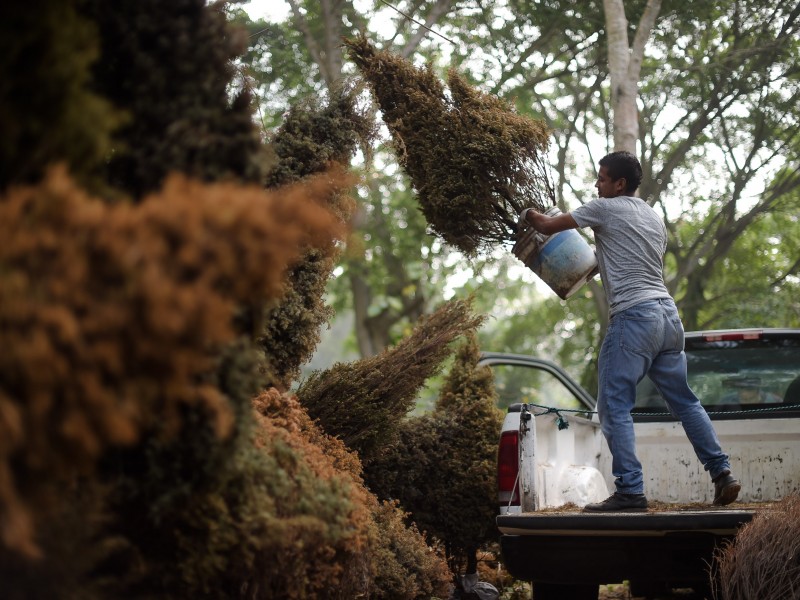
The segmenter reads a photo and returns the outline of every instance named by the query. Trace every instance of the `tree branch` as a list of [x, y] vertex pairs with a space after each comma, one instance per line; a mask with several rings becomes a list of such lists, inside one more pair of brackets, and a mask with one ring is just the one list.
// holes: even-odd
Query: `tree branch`
[[316, 39], [312, 34], [308, 22], [302, 13], [299, 4], [297, 0], [287, 0], [292, 11], [295, 23], [303, 35], [309, 52], [313, 59], [320, 69], [321, 76], [326, 83], [332, 80], [330, 75], [327, 71], [327, 65], [323, 59], [321, 49]]
[[417, 30], [414, 35], [410, 38], [401, 51], [400, 55], [405, 58], [409, 57], [417, 48], [423, 39], [429, 32], [428, 30], [434, 26], [442, 16], [451, 8], [452, 0], [436, 0], [435, 4], [430, 9], [426, 17], [424, 26], [418, 26]]
[[646, 45], [651, 35], [661, 7], [661, 0], [648, 0], [645, 10], [639, 22], [632, 47], [628, 69], [628, 78], [633, 81], [639, 81], [642, 62]]

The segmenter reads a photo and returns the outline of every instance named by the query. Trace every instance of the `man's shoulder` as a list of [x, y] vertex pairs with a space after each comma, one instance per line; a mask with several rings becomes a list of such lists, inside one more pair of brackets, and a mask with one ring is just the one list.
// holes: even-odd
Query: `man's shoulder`
[[606, 203], [608, 202], [608, 198], [595, 197], [572, 210], [571, 213], [586, 214], [598, 214], [606, 211], [609, 207]]
[[610, 200], [614, 201], [613, 206], [609, 206], [610, 211], [616, 209], [629, 215], [637, 215], [644, 219], [649, 220], [654, 217], [659, 221], [661, 220], [656, 210], [644, 200], [640, 198], [631, 196], [619, 196]]
[[596, 197], [574, 210], [587, 210], [602, 211], [606, 212], [625, 207], [646, 208], [650, 208], [645, 201], [639, 198], [631, 196], [618, 196], [610, 198]]
[[621, 196], [617, 196], [608, 200], [613, 201], [618, 204], [625, 205], [631, 205], [637, 207], [645, 207], [649, 208], [649, 205], [642, 199], [638, 197], [634, 196], [623, 195]]

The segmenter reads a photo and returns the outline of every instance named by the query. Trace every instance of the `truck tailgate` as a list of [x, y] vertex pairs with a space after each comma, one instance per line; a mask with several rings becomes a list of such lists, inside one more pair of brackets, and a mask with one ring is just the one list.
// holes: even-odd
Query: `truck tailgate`
[[555, 512], [510, 514], [497, 516], [497, 524], [501, 532], [500, 545], [506, 568], [516, 578], [533, 582], [578, 585], [616, 582], [627, 580], [667, 582], [670, 587], [693, 587], [707, 583], [709, 567], [715, 553], [721, 546], [734, 538], [738, 528], [752, 519], [754, 510], [707, 510], [655, 511], [640, 513], [601, 513]]
[[548, 535], [575, 536], [662, 536], [672, 534], [693, 532], [720, 535], [731, 535], [742, 525], [752, 519], [754, 512], [750, 510], [729, 509], [725, 510], [693, 510], [629, 513], [582, 513], [578, 512], [560, 513], [548, 512], [499, 515], [496, 519], [498, 528], [503, 535], [543, 536]]

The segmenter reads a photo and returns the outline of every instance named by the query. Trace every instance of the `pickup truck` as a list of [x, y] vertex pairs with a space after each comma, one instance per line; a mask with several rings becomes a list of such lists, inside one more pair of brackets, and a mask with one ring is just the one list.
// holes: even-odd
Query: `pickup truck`
[[765, 506], [800, 488], [800, 328], [687, 332], [685, 344], [689, 382], [708, 412], [742, 488], [738, 501], [724, 508], [712, 506], [713, 484], [695, 455], [683, 431], [648, 377], [639, 384], [634, 415], [638, 455], [642, 463], [650, 509], [642, 513], [583, 513], [582, 505], [603, 500], [614, 490], [610, 454], [599, 427], [594, 398], [554, 362], [522, 355], [483, 353], [480, 364], [491, 366], [502, 409], [507, 409], [498, 450], [498, 525], [504, 565], [515, 578], [531, 582], [535, 600], [597, 600], [599, 585], [629, 581], [633, 596], [652, 597], [671, 588], [695, 588], [709, 597], [710, 575], [715, 549], [735, 536], [738, 528]]

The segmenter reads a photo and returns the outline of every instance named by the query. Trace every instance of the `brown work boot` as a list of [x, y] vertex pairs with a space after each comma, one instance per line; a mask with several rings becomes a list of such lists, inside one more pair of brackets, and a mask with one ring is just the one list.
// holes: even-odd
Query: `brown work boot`
[[741, 487], [740, 482], [734, 478], [729, 470], [725, 470], [716, 477], [712, 479], [715, 487], [715, 496], [713, 502], [714, 505], [724, 506], [730, 504], [736, 500]]
[[585, 505], [583, 510], [587, 512], [642, 512], [647, 510], [647, 500], [645, 494], [626, 494], [615, 492], [614, 494], [602, 502], [589, 504]]

